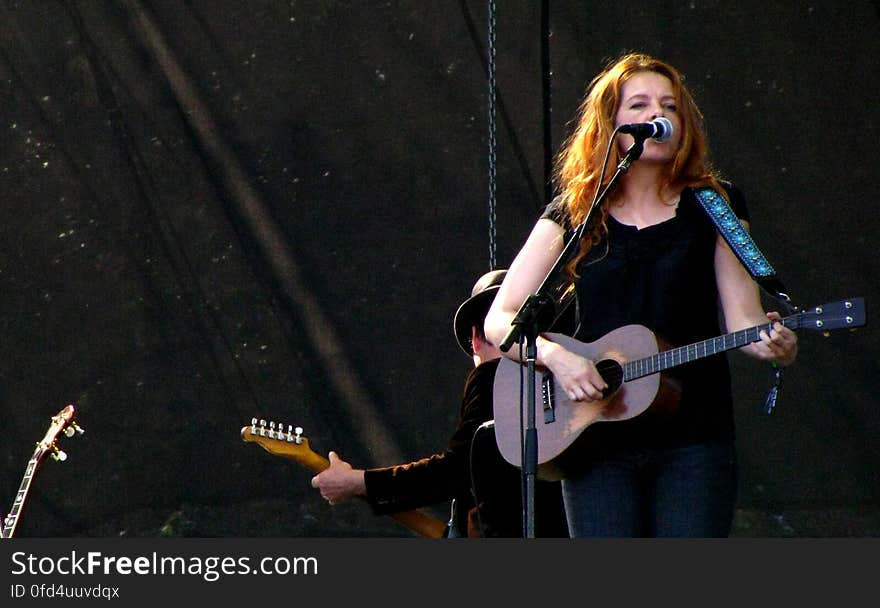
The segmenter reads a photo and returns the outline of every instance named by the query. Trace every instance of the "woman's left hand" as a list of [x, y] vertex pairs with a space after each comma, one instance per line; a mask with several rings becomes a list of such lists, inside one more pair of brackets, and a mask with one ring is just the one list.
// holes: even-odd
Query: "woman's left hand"
[[761, 341], [753, 344], [753, 353], [757, 358], [771, 361], [781, 366], [787, 366], [794, 362], [798, 353], [797, 336], [791, 329], [784, 326], [780, 321], [782, 316], [777, 312], [769, 312], [765, 314], [769, 320], [773, 321], [773, 325], [769, 333], [763, 329], [759, 334]]

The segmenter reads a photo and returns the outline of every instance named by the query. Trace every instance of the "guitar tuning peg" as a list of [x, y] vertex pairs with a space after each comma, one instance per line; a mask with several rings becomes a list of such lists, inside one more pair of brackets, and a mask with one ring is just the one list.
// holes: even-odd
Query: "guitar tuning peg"
[[295, 434], [294, 441], [295, 443], [300, 444], [303, 442], [302, 439], [303, 428], [301, 427], [296, 427], [294, 430]]
[[81, 434], [85, 432], [75, 421], [71, 421], [69, 425], [63, 430], [64, 435], [69, 438], [76, 434]]
[[53, 445], [52, 447], [52, 451], [50, 455], [54, 460], [59, 461], [66, 461], [67, 457], [66, 453]]

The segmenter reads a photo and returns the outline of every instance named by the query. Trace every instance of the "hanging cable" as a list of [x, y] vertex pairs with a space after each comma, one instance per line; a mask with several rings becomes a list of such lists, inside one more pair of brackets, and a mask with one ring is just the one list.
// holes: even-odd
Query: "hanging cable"
[[496, 114], [495, 105], [496, 83], [496, 49], [495, 45], [496, 29], [496, 9], [494, 0], [488, 0], [488, 184], [489, 188], [488, 199], [489, 264], [489, 271], [496, 269], [496, 146]]

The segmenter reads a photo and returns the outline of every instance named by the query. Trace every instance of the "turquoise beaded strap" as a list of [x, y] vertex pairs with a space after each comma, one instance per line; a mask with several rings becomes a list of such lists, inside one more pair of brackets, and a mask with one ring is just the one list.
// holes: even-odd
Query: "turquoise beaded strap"
[[711, 187], [695, 189], [696, 198], [737, 257], [750, 274], [763, 289], [776, 299], [791, 313], [797, 310], [791, 301], [784, 286], [772, 266], [763, 255], [724, 197]]
[[748, 232], [730, 207], [726, 199], [712, 188], [702, 188], [695, 191], [696, 197], [715, 225], [717, 229], [725, 239], [741, 262], [755, 279], [775, 276], [775, 271], [758, 248]]

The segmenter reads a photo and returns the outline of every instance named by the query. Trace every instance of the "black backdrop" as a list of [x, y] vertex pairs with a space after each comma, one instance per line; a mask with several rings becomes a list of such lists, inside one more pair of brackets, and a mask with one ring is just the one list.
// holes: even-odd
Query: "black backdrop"
[[[47, 462], [35, 477], [17, 536], [408, 536], [409, 532], [358, 503], [329, 509], [309, 486], [310, 472], [241, 441], [237, 432], [255, 416], [302, 426], [316, 452], [334, 449], [359, 466], [419, 457], [443, 447], [455, 420], [462, 381], [471, 364], [452, 340], [451, 316], [477, 276], [489, 269], [487, 5], [470, 0], [365, 2], [279, 0], [3, 1], [0, 5], [0, 185], [2, 195], [0, 413], [0, 500], [10, 507], [28, 459], [54, 412], [75, 402], [85, 435], [60, 442], [70, 456], [65, 463]], [[552, 121], [543, 130], [541, 2], [502, 2], [497, 17], [497, 266], [509, 265], [544, 201], [544, 136], [558, 147], [588, 81], [608, 59], [630, 49], [650, 52], [681, 68], [706, 116], [715, 165], [748, 196], [754, 236], [801, 306], [865, 295], [870, 325], [857, 332], [801, 333], [801, 361], [785, 375], [775, 415], [760, 413], [771, 371], [734, 353], [741, 486], [736, 535], [866, 536], [879, 534], [877, 335], [870, 324], [878, 296], [875, 105], [880, 77], [880, 30], [876, 3], [724, 2], [589, 3], [549, 2]]]

